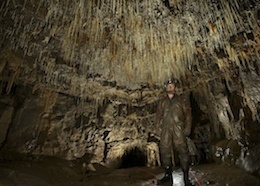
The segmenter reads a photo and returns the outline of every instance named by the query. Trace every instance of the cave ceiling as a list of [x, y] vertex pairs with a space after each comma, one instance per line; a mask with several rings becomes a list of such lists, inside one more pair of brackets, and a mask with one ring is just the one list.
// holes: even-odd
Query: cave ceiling
[[99, 100], [117, 97], [118, 101], [135, 103], [139, 99], [138, 104], [153, 103], [161, 92], [163, 82], [171, 77], [179, 79], [183, 91], [195, 90], [199, 84], [208, 82], [215, 79], [224, 79], [231, 82], [238, 76], [248, 77], [248, 75], [257, 77], [259, 82], [260, 6], [258, 0], [234, 0], [230, 1], [222, 0], [195, 1], [191, 0], [170, 0], [168, 4], [160, 0], [145, 1], [141, 0], [90, 0], [68, 0], [64, 1], [50, 0], [3, 0], [0, 5], [0, 65], [1, 81], [6, 82], [6, 86], [2, 87], [8, 93], [15, 84], [32, 86], [34, 90], [45, 89], [78, 97], [84, 99], [92, 99]]

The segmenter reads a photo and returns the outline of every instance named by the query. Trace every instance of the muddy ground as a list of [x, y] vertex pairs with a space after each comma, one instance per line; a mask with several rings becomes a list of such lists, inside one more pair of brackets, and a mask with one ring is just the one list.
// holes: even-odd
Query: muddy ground
[[[153, 185], [154, 178], [162, 176], [163, 169], [160, 167], [151, 167], [139, 166], [121, 169], [109, 169], [99, 165], [95, 165], [96, 171], [87, 171], [82, 168], [82, 162], [74, 161], [68, 161], [50, 157], [42, 157], [38, 158], [29, 158], [21, 160], [2, 160], [0, 163], [0, 186], [11, 186], [15, 185], [22, 186], [46, 186], [50, 185], [65, 186], [79, 186], [83, 185], [90, 186], [117, 186], [121, 185], [130, 186], [139, 186]], [[212, 163], [210, 164], [206, 164], [196, 165], [191, 168], [190, 174], [191, 180], [195, 185], [226, 186], [255, 186], [260, 185], [260, 178], [257, 177], [246, 172], [242, 169], [236, 166], [231, 166]], [[177, 183], [180, 175], [181, 175], [181, 170], [177, 167], [174, 171], [175, 183], [176, 186], [182, 185], [182, 183]]]

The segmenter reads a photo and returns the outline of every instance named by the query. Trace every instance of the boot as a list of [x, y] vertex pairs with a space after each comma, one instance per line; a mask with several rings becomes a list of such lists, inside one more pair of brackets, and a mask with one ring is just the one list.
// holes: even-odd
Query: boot
[[170, 182], [172, 184], [173, 183], [172, 170], [172, 166], [168, 165], [165, 167], [165, 174], [163, 178], [159, 180], [157, 180], [157, 184], [160, 185], [165, 184], [163, 183]]
[[189, 179], [189, 170], [188, 169], [184, 169], [183, 172], [184, 178], [184, 182], [185, 186], [192, 186], [192, 184]]

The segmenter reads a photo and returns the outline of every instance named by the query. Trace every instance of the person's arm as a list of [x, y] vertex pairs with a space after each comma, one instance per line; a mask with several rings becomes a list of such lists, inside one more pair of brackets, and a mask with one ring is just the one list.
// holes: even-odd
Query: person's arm
[[192, 122], [192, 118], [191, 107], [190, 102], [189, 95], [185, 95], [187, 96], [184, 96], [183, 103], [183, 110], [186, 115], [185, 126], [184, 132], [185, 136], [189, 136], [191, 132]]
[[156, 119], [155, 123], [156, 121], [155, 126], [156, 132], [159, 132], [160, 134], [161, 128], [161, 122], [163, 114], [163, 111], [162, 102], [161, 100], [158, 104], [156, 114]]

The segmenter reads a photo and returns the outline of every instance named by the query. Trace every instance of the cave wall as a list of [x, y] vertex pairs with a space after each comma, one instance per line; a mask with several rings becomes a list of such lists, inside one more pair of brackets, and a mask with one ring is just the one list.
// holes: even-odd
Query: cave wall
[[[85, 157], [86, 162], [97, 163], [104, 163], [108, 164], [123, 156], [128, 151], [134, 148], [140, 148], [146, 155], [146, 147], [150, 133], [155, 134], [153, 121], [156, 105], [152, 104], [139, 107], [134, 107], [111, 100], [106, 100], [101, 106], [96, 109], [96, 102], [88, 100], [85, 102], [79, 102], [79, 98], [53, 92], [39, 90], [32, 93], [32, 88], [17, 87], [10, 95], [5, 95], [10, 99], [9, 104], [3, 105], [3, 112], [9, 112], [1, 118], [1, 126], [5, 129], [1, 134], [2, 143], [1, 147], [5, 154], [5, 159], [12, 153], [20, 153], [38, 156], [45, 155], [50, 156], [54, 156], [70, 160], [80, 159]], [[10, 105], [10, 103], [18, 102], [21, 104]], [[5, 99], [1, 99], [1, 103], [4, 104]]]
[[[70, 160], [83, 159], [87, 163], [97, 163], [105, 165], [109, 167], [120, 167], [121, 159], [126, 153], [138, 147], [144, 155], [148, 155], [148, 150], [152, 142], [157, 144], [159, 139], [158, 134], [154, 127], [155, 123], [154, 119], [158, 100], [146, 105], [134, 106], [120, 102], [116, 100], [104, 99], [102, 104], [97, 104], [96, 100], [86, 100], [83, 103], [80, 98], [68, 95], [40, 89], [35, 91], [32, 87], [15, 86], [9, 94], [3, 93], [3, 99], [1, 99], [2, 110], [1, 125], [3, 128], [1, 135], [2, 142], [1, 149], [6, 159], [13, 152], [40, 156], [45, 155], [58, 157]], [[225, 81], [219, 79], [207, 84], [203, 84], [193, 91], [191, 95], [193, 114], [193, 123], [192, 132], [190, 137], [194, 142], [198, 151], [197, 157], [200, 162], [208, 162], [213, 161], [220, 162], [224, 161], [235, 164], [241, 153], [241, 148], [252, 148], [260, 143], [258, 137], [260, 129], [257, 118], [250, 109], [245, 98], [234, 88], [235, 92], [228, 88]], [[225, 154], [226, 149], [234, 150], [235, 155]], [[158, 151], [156, 145], [152, 150]], [[255, 96], [251, 101], [257, 101]], [[231, 162], [230, 156], [234, 156]], [[254, 86], [250, 86], [254, 91]], [[234, 111], [234, 108], [240, 112]], [[215, 158], [214, 154], [218, 154]], [[221, 113], [220, 118], [218, 113]]]

